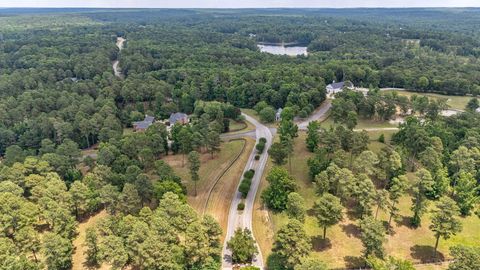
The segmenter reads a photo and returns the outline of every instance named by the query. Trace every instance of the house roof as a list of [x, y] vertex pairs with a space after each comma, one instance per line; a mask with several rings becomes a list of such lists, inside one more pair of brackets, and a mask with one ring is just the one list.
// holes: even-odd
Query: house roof
[[345, 82], [336, 82], [338, 83], [333, 83], [328, 85], [327, 88], [328, 86], [333, 88], [334, 89], [341, 89], [345, 86]]
[[144, 122], [148, 122], [153, 123], [154, 119], [154, 118], [155, 117], [151, 116], [146, 115], [144, 121]]
[[174, 124], [178, 121], [186, 118], [189, 117], [184, 113], [176, 112], [178, 113], [173, 113], [170, 115], [169, 120], [170, 124]]
[[154, 118], [155, 117], [146, 115], [143, 121], [141, 121], [133, 122], [133, 126], [138, 129], [146, 129], [151, 125], [153, 124]]
[[151, 125], [153, 124], [150, 122], [140, 121], [142, 122], [136, 122], [135, 127], [138, 129], [146, 129]]

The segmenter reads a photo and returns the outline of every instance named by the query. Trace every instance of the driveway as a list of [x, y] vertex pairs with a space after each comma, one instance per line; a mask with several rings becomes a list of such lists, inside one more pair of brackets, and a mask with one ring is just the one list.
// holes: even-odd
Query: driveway
[[[246, 208], [242, 211], [237, 211], [237, 206], [242, 200], [241, 193], [237, 190], [231, 203], [228, 219], [228, 223], [225, 240], [222, 252], [222, 269], [233, 269], [231, 254], [230, 250], [226, 248], [228, 240], [233, 236], [236, 229], [239, 228], [247, 228], [252, 232], [252, 219], [255, 197], [264, 172], [268, 157], [268, 150], [272, 142], [272, 134], [269, 128], [265, 126], [253, 118], [243, 113], [242, 113], [248, 121], [256, 127], [255, 132], [257, 143], [262, 136], [267, 139], [265, 150], [258, 161], [255, 160], [256, 150], [257, 149], [253, 148], [244, 171], [254, 169], [255, 171], [250, 190], [244, 202]], [[262, 269], [264, 268], [262, 255], [260, 249], [257, 244], [257, 246], [259, 253], [253, 260], [252, 265]]]
[[316, 121], [321, 121], [326, 119], [327, 113], [330, 109], [332, 106], [331, 101], [330, 99], [326, 99], [320, 106], [320, 107], [315, 110], [309, 117], [300, 121], [297, 121], [297, 123], [299, 130], [306, 130], [309, 123], [309, 122]]

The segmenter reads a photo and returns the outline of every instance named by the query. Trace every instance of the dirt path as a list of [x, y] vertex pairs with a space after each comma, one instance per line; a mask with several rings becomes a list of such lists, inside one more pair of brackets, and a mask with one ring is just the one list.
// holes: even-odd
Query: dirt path
[[[121, 70], [119, 67], [119, 61], [118, 59], [114, 61], [113, 61], [112, 65], [114, 73], [116, 77], [123, 78], [123, 73], [122, 75]], [[124, 43], [126, 40], [125, 38], [121, 37], [117, 37], [117, 40], [116, 45], [119, 49], [120, 52], [123, 49]]]
[[[72, 258], [72, 270], [82, 270], [88, 268], [84, 264], [86, 259], [84, 254], [85, 248], [83, 245], [85, 241], [86, 229], [93, 226], [102, 218], [107, 216], [106, 210], [102, 210], [102, 211], [92, 216], [88, 219], [78, 224], [78, 233], [77, 237], [73, 241], [74, 248], [74, 252]], [[97, 270], [109, 269], [109, 266], [103, 265]]]

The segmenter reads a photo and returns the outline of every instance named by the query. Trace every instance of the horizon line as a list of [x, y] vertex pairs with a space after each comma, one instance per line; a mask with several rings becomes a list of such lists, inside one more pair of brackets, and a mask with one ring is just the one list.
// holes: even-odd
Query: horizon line
[[281, 7], [283, 6], [275, 7], [210, 7], [107, 7], [85, 6], [42, 6], [36, 7], [32, 6], [30, 7], [12, 6], [6, 7], [0, 6], [0, 9], [216, 9], [220, 10], [225, 9], [450, 9], [469, 8], [476, 9], [480, 8], [480, 6], [404, 6], [406, 7], [400, 6], [387, 7], [381, 6], [367, 6], [345, 7]]

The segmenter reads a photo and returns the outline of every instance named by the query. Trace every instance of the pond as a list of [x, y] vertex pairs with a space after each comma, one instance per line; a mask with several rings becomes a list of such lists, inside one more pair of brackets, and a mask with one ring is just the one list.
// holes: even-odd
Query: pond
[[263, 52], [264, 52], [277, 55], [285, 55], [292, 56], [303, 55], [307, 55], [307, 47], [299, 46], [290, 46], [266, 44], [259, 44], [257, 45], [262, 53]]

